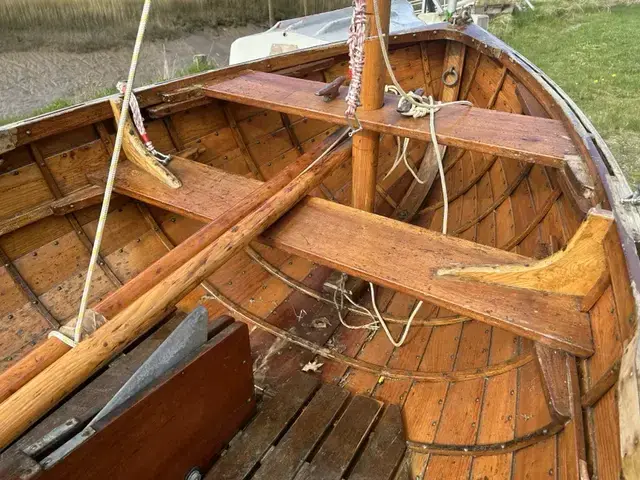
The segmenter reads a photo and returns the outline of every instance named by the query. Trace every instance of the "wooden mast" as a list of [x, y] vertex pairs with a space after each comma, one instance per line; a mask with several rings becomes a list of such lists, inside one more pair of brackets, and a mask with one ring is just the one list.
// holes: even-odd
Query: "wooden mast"
[[[367, 27], [367, 38], [364, 45], [365, 61], [360, 98], [361, 102], [359, 109], [363, 111], [376, 110], [383, 106], [384, 95], [385, 67], [379, 40], [377, 37], [380, 33], [385, 35], [385, 43], [388, 43], [388, 38], [391, 0], [377, 0], [383, 32], [378, 32], [375, 19], [374, 0], [367, 0], [366, 5]], [[363, 131], [353, 136], [352, 159], [352, 206], [373, 213], [375, 201], [378, 156], [380, 134], [372, 131]]]

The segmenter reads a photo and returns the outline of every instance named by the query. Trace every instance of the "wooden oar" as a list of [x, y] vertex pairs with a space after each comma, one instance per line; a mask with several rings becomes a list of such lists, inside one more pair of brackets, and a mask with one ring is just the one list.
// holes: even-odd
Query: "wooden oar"
[[[274, 177], [260, 186], [254, 191], [231, 208], [183, 242], [178, 248], [174, 249], [162, 257], [129, 282], [114, 292], [93, 308], [95, 313], [108, 319], [115, 315], [199, 252], [237, 222], [264, 202], [298, 175], [321, 153], [339, 138], [340, 131], [328, 137], [289, 165]], [[68, 351], [70, 347], [55, 338], [49, 338], [17, 363], [5, 371], [0, 378], [0, 404], [6, 399]]]
[[71, 392], [128, 345], [150, 328], [171, 309], [178, 301], [287, 212], [339, 165], [351, 156], [351, 141], [343, 143], [323, 158], [312, 165], [258, 208], [234, 225], [209, 245], [102, 326], [95, 332], [48, 367], [0, 405], [0, 449], [4, 448]]

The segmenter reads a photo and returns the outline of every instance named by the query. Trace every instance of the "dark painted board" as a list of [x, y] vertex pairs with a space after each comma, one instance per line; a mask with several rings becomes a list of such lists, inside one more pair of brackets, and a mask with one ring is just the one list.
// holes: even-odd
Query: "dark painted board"
[[89, 480], [131, 478], [139, 479], [182, 478], [194, 467], [206, 471], [212, 460], [251, 416], [255, 409], [255, 402], [248, 330], [247, 325], [237, 322], [226, 328], [203, 347], [195, 358], [182, 367], [169, 373], [154, 387], [143, 395], [62, 461], [38, 477], [45, 480], [81, 478]]

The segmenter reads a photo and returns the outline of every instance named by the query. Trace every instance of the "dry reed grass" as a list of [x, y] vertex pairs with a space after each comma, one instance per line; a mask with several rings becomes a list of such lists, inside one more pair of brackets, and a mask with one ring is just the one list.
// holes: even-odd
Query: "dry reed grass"
[[[143, 0], [1, 0], [0, 5], [0, 51], [23, 50], [46, 45], [74, 51], [85, 51], [128, 44], [135, 35]], [[252, 23], [261, 24], [268, 21], [267, 1], [243, 0], [153, 0], [148, 30], [148, 39], [168, 39], [189, 32], [212, 27]], [[303, 15], [303, 0], [273, 0], [275, 19], [290, 18]], [[306, 0], [310, 14], [343, 7], [350, 4], [350, 0]]]

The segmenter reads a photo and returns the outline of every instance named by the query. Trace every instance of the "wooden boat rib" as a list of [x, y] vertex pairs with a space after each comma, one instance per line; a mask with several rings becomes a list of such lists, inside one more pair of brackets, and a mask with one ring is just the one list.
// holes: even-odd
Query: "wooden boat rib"
[[[474, 105], [443, 108], [436, 116], [438, 142], [445, 147], [444, 166], [449, 202], [448, 235], [441, 235], [444, 201], [439, 179], [422, 189], [403, 165], [387, 176], [396, 154], [396, 135], [411, 138], [408, 159], [418, 170], [431, 150], [428, 121], [398, 117], [393, 96], [386, 96], [383, 109], [358, 113], [364, 129], [381, 133], [373, 214], [351, 208], [353, 185], [351, 159], [336, 166], [301, 202], [182, 298], [150, 339], [175, 327], [177, 318], [203, 304], [212, 320], [227, 314], [248, 325], [254, 382], [265, 395], [260, 412], [270, 412], [269, 397], [298, 389], [300, 396], [270, 444], [274, 455], [293, 447], [282, 439], [294, 434], [296, 414], [311, 416], [311, 405], [336, 399], [319, 443], [302, 456], [301, 476], [329, 458], [331, 432], [341, 432], [339, 418], [357, 410], [371, 415], [360, 435], [402, 423], [407, 442], [397, 449], [388, 443], [391, 478], [518, 478], [619, 478], [622, 471], [630, 479], [640, 461], [634, 441], [640, 428], [636, 367], [637, 335], [635, 283], [640, 274], [635, 246], [639, 212], [623, 200], [631, 192], [608, 148], [585, 116], [550, 79], [509, 47], [474, 25], [458, 29], [445, 24], [390, 37], [390, 56], [395, 74], [405, 89], [422, 89], [442, 100], [468, 99]], [[224, 214], [345, 124], [343, 101], [324, 102], [313, 94], [321, 86], [348, 72], [346, 44], [331, 44], [136, 90], [155, 147], [176, 156], [167, 169], [182, 185], [175, 189], [128, 161], [120, 164], [90, 303], [95, 306], [201, 228]], [[2, 371], [9, 371], [43, 345], [49, 332], [74, 323], [91, 250], [115, 131], [110, 100], [103, 99], [18, 123], [0, 130], [0, 304]], [[323, 292], [324, 283], [334, 281], [334, 269], [378, 285], [376, 303], [397, 339], [417, 301], [425, 301], [403, 346], [394, 349], [382, 330], [352, 329], [340, 323], [332, 293]], [[234, 458], [242, 459], [243, 440], [237, 440], [207, 478], [277, 478], [269, 456], [246, 457], [247, 472], [225, 477]], [[3, 452], [2, 461], [11, 461], [69, 410], [80, 411], [75, 397]], [[338, 478], [375, 478], [364, 466], [373, 438], [355, 446]], [[311, 361], [322, 364], [314, 374], [323, 384], [297, 379], [297, 372]], [[370, 320], [354, 308], [343, 311], [347, 325], [362, 325]], [[460, 69], [459, 84], [444, 86], [441, 75], [453, 64]], [[244, 434], [262, 426], [259, 412]], [[366, 288], [359, 302], [372, 308]], [[52, 340], [47, 348], [69, 350]], [[226, 339], [242, 335], [235, 327]]]

